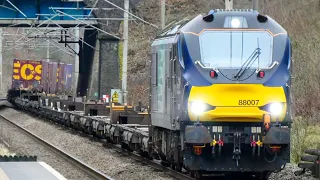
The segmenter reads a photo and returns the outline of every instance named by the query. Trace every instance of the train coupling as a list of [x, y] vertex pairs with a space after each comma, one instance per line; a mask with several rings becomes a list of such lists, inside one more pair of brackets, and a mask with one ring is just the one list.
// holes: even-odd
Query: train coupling
[[239, 166], [239, 162], [241, 153], [241, 133], [236, 132], [235, 134], [234, 132], [234, 143], [233, 154], [233, 158], [236, 162], [237, 167]]
[[233, 142], [234, 140], [233, 146], [234, 144], [233, 149], [233, 154], [232, 159], [236, 161], [237, 168], [239, 166], [239, 162], [241, 155], [241, 144], [242, 138], [244, 138], [248, 136], [248, 134], [247, 133], [239, 132], [234, 132], [232, 133], [228, 133], [225, 135], [232, 137], [233, 137]]

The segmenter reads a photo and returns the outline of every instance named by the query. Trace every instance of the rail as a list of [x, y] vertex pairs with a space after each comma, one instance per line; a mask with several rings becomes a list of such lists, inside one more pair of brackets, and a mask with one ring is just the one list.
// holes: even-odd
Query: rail
[[60, 149], [56, 147], [48, 142], [47, 142], [38, 136], [29, 131], [28, 130], [13, 122], [6, 117], [2, 115], [0, 115], [1, 118], [5, 120], [19, 129], [25, 134], [29, 137], [35, 140], [45, 147], [64, 159], [78, 168], [84, 172], [88, 175], [97, 180], [114, 180], [110, 177], [105, 175], [97, 170], [94, 169], [88, 165], [74, 157]]

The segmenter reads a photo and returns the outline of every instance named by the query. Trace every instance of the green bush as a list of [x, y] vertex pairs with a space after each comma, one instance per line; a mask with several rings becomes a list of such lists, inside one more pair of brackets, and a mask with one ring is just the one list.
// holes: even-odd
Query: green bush
[[294, 121], [293, 126], [291, 130], [291, 162], [296, 163], [300, 162], [300, 159], [306, 149], [319, 148], [320, 148], [320, 126], [314, 125], [315, 124], [310, 122], [312, 122], [311, 118], [307, 118], [297, 117]]

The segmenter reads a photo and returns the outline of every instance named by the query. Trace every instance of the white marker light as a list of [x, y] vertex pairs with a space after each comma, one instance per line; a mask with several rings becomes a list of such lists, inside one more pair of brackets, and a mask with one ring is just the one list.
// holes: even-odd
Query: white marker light
[[237, 18], [233, 18], [231, 21], [231, 27], [234, 28], [239, 28], [241, 23], [239, 19]]

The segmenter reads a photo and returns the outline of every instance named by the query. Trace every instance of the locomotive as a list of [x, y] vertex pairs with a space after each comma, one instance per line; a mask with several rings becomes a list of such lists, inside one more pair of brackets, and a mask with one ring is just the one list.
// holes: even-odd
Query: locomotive
[[253, 175], [262, 179], [267, 179], [271, 172], [282, 170], [290, 160], [290, 130], [292, 121], [291, 98], [290, 92], [291, 88], [292, 51], [290, 37], [284, 28], [270, 17], [253, 10], [219, 10], [212, 10], [206, 15], [199, 15], [190, 20], [183, 20], [164, 29], [155, 39], [151, 47], [152, 54], [150, 84], [150, 103], [151, 127], [149, 134], [153, 151], [153, 156], [157, 156], [163, 163], [179, 171], [183, 168], [190, 172], [192, 176], [199, 177], [205, 174], [223, 173], [221, 174], [243, 173]]

